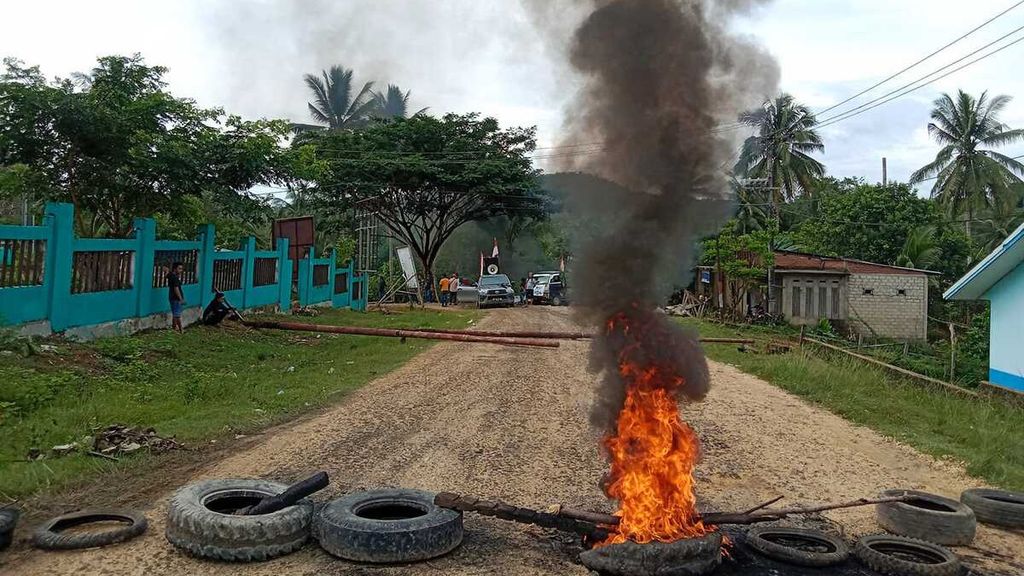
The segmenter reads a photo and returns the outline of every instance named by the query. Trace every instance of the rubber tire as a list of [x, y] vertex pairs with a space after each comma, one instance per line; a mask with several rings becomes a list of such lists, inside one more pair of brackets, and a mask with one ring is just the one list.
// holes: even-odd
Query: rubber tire
[[[32, 540], [34, 547], [46, 550], [73, 550], [100, 547], [126, 541], [140, 535], [146, 531], [148, 524], [146, 517], [140, 512], [130, 510], [108, 509], [92, 509], [67, 514], [51, 519], [35, 530]], [[127, 521], [129, 524], [100, 532], [74, 533], [65, 533], [62, 529], [100, 521]]]
[[[463, 537], [463, 513], [436, 506], [433, 502], [435, 495], [424, 491], [405, 489], [382, 489], [346, 495], [327, 504], [317, 517], [313, 532], [322, 547], [332, 555], [347, 560], [372, 563], [397, 563], [421, 561], [437, 557], [452, 551], [461, 544]], [[425, 514], [414, 518], [395, 520], [379, 520], [358, 516], [356, 512], [370, 505], [385, 503], [402, 504], [425, 510]]]
[[301, 548], [309, 538], [313, 514], [313, 505], [308, 499], [270, 514], [250, 516], [224, 514], [208, 509], [205, 504], [212, 496], [235, 492], [239, 495], [278, 495], [288, 487], [279, 483], [254, 479], [219, 479], [199, 482], [182, 487], [172, 497], [169, 503], [165, 536], [170, 543], [195, 557], [222, 561], [237, 562], [261, 561], [287, 554]]
[[0, 551], [4, 550], [9, 547], [13, 539], [13, 534], [19, 518], [20, 514], [19, 510], [12, 508], [0, 509]]
[[556, 297], [552, 299], [552, 305], [557, 307], [562, 305], [562, 300], [560, 297]]
[[[897, 536], [892, 536], [883, 534], [866, 536], [859, 540], [854, 549], [854, 555], [862, 562], [875, 571], [891, 576], [959, 576], [961, 569], [960, 561], [954, 553], [938, 545], [919, 540]], [[872, 548], [880, 544], [894, 544], [928, 552], [943, 559], [940, 564], [927, 564], [913, 562], [893, 556]]]
[[961, 502], [971, 508], [980, 522], [1010, 528], [1024, 528], [1024, 493], [982, 488], [966, 489], [961, 495]]
[[[790, 564], [812, 567], [823, 567], [835, 565], [844, 562], [848, 557], [850, 553], [849, 547], [842, 539], [819, 530], [814, 530], [773, 526], [753, 528], [747, 532], [747, 543], [755, 550], [767, 557]], [[793, 536], [817, 540], [828, 544], [835, 550], [831, 552], [810, 552], [776, 543], [764, 538], [765, 534], [775, 534], [785, 536]]]
[[914, 506], [904, 502], [892, 502], [875, 505], [878, 523], [890, 533], [944, 545], [968, 545], [974, 540], [977, 524], [974, 512], [970, 508], [958, 501], [923, 492], [910, 490], [887, 490], [880, 495], [884, 498], [903, 495], [905, 493], [926, 501], [952, 509], [951, 512], [932, 510]]

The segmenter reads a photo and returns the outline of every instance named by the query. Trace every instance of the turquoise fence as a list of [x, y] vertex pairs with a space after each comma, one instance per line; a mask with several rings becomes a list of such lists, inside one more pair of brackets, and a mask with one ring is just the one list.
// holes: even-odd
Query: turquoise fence
[[[287, 239], [278, 239], [276, 251], [257, 251], [254, 237], [243, 240], [237, 251], [215, 250], [215, 228], [210, 223], [201, 227], [195, 240], [185, 241], [157, 240], [155, 221], [143, 218], [134, 220], [134, 237], [126, 239], [76, 238], [73, 231], [74, 211], [70, 204], [48, 204], [41, 226], [0, 226], [0, 324], [15, 325], [47, 321], [52, 332], [169, 312], [166, 276], [173, 262], [181, 262], [185, 269], [182, 275], [183, 291], [188, 307], [204, 307], [212, 300], [215, 289], [224, 292], [229, 301], [240, 309], [275, 306], [288, 311], [291, 306], [293, 280]], [[336, 271], [333, 255], [327, 259], [308, 258], [300, 261], [297, 291], [300, 306], [324, 304], [366, 310], [365, 275], [355, 275], [353, 263]]]

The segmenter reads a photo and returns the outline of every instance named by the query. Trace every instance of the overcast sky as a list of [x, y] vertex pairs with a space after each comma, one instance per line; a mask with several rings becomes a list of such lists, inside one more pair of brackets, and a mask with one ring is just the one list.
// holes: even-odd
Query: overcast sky
[[[49, 77], [90, 69], [98, 55], [142, 53], [149, 63], [167, 66], [171, 92], [248, 117], [279, 117], [306, 121], [306, 95], [301, 76], [338, 63], [356, 70], [357, 81], [393, 82], [413, 91], [413, 108], [429, 106], [433, 113], [478, 111], [496, 116], [507, 125], [538, 125], [542, 147], [558, 142], [562, 111], [576, 90], [576, 81], [557, 53], [546, 46], [518, 0], [265, 0], [83, 1], [36, 0], [5, 3], [0, 20], [0, 54], [40, 65]], [[753, 35], [778, 59], [782, 72], [782, 88], [817, 112], [855, 94], [959, 36], [1017, 1], [1013, 0], [775, 0], [736, 23], [737, 31]], [[888, 156], [890, 179], [902, 179], [933, 158], [937, 149], [925, 131], [932, 102], [943, 91], [963, 90], [1016, 96], [1002, 118], [1013, 127], [1024, 127], [1024, 77], [1019, 72], [1024, 42], [900, 99], [822, 130], [827, 152], [821, 157], [831, 175], [881, 180], [881, 157]], [[929, 61], [862, 98], [821, 118], [879, 96], [957, 59], [1024, 24], [1023, 5]], [[1013, 155], [1024, 154], [1024, 144], [1005, 151]], [[571, 20], [544, 24], [570, 28]]]

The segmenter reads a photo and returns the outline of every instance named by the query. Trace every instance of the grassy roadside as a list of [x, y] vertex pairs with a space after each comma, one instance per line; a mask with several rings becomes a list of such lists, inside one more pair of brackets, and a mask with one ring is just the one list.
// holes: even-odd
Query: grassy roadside
[[[338, 399], [339, 395], [352, 390], [397, 367], [431, 345], [430, 341], [386, 338], [248, 330], [232, 323], [220, 328], [191, 327], [181, 337], [167, 331], [104, 339], [82, 345], [53, 341], [54, 350], [30, 357], [0, 355], [0, 502], [67, 485], [116, 466], [132, 466], [146, 457], [142, 455], [122, 459], [118, 464], [81, 454], [24, 461], [31, 447], [48, 452], [52, 446], [74, 442], [84, 443], [91, 429], [115, 423], [155, 428], [162, 437], [172, 435], [187, 445], [260, 429]], [[315, 318], [298, 318], [294, 321], [395, 328], [408, 327], [463, 328], [479, 314], [475, 311], [444, 312], [403, 310], [389, 315], [330, 310]]]
[[[1004, 489], [1024, 490], [1024, 409], [988, 399], [973, 400], [921, 387], [861, 361], [833, 353], [803, 353], [796, 351], [782, 355], [768, 355], [739, 352], [735, 346], [709, 345], [704, 348], [711, 359], [733, 365], [856, 423], [864, 425], [934, 456], [963, 462], [968, 472]], [[713, 337], [743, 336], [765, 341], [773, 335], [762, 328], [742, 329], [689, 319], [680, 319], [681, 323], [698, 329], [702, 336]]]

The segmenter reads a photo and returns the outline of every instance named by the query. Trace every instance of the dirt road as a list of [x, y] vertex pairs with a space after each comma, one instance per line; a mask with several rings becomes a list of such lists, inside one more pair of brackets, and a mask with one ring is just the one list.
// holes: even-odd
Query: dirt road
[[[208, 466], [180, 483], [206, 478], [259, 476], [289, 481], [323, 468], [333, 477], [329, 495], [369, 488], [395, 486], [466, 493], [538, 508], [555, 502], [611, 510], [597, 486], [604, 468], [598, 449], [598, 438], [587, 422], [594, 378], [586, 373], [586, 342], [568, 342], [558, 349], [542, 350], [448, 343], [433, 347], [398, 370], [351, 394], [325, 413], [270, 431], [249, 449]], [[698, 472], [698, 492], [711, 508], [742, 508], [777, 495], [786, 495], [788, 504], [867, 497], [890, 487], [916, 488], [956, 497], [963, 488], [980, 484], [954, 465], [936, 461], [802, 401], [732, 367], [712, 363], [713, 389], [706, 402], [683, 409], [705, 442], [705, 459]], [[6, 574], [273, 575], [351, 574], [542, 575], [588, 574], [573, 558], [580, 549], [571, 537], [531, 527], [467, 515], [465, 543], [453, 553], [436, 561], [401, 567], [358, 566], [332, 559], [312, 544], [297, 553], [270, 562], [240, 566], [196, 561], [180, 554], [162, 538], [167, 493], [147, 510], [152, 526], [144, 537], [123, 545], [78, 553], [18, 553], [2, 571]], [[566, 309], [536, 308], [493, 311], [480, 327], [534, 330], [572, 328]], [[1024, 537], [979, 526], [978, 547], [1011, 557], [1022, 556]], [[870, 508], [830, 513], [850, 535], [877, 532]]]

